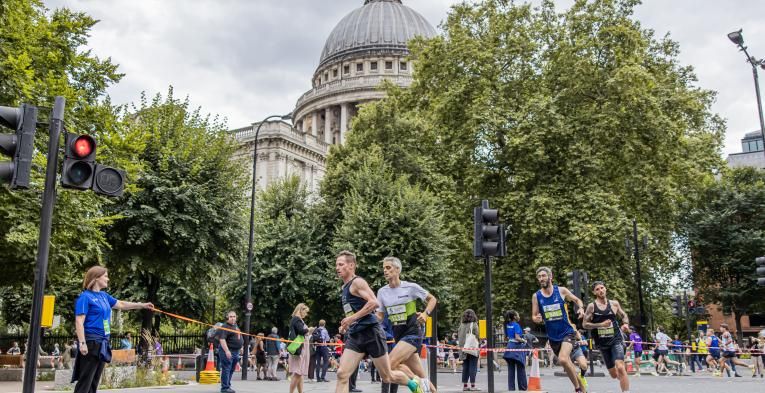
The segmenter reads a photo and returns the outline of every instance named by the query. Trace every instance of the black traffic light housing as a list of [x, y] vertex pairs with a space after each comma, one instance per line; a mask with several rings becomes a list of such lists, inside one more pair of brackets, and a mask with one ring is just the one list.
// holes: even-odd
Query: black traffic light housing
[[94, 138], [88, 135], [80, 135], [67, 132], [65, 136], [65, 155], [61, 175], [61, 183], [63, 187], [83, 190], [92, 189], [95, 193], [107, 196], [116, 197], [122, 196], [126, 179], [126, 171], [95, 163], [97, 144]]
[[474, 207], [474, 242], [473, 253], [474, 257], [486, 257], [490, 256], [499, 257], [506, 256], [505, 231], [504, 225], [499, 224], [499, 214], [497, 209], [490, 209], [487, 200], [483, 200], [481, 207]]
[[682, 311], [681, 300], [679, 295], [676, 295], [671, 298], [671, 302], [672, 314], [676, 316], [682, 316]]
[[757, 267], [756, 269], [757, 283], [758, 286], [765, 286], [765, 256], [760, 256], [762, 257], [757, 257], [755, 260]]
[[11, 157], [11, 161], [0, 162], [0, 180], [9, 182], [12, 189], [23, 188], [29, 188], [31, 167], [34, 151], [34, 140], [37, 123], [38, 109], [34, 106], [23, 104], [18, 108], [0, 106], [0, 124], [15, 131], [15, 134], [0, 134], [0, 153], [7, 156]]
[[576, 296], [581, 299], [582, 298], [581, 277], [581, 272], [578, 270], [574, 270], [567, 273], [566, 278], [567, 276], [567, 288]]

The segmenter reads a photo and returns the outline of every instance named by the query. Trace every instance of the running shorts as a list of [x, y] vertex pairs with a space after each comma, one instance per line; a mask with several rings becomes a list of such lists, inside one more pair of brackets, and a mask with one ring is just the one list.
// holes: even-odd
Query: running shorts
[[378, 358], [387, 354], [387, 346], [384, 333], [379, 324], [373, 324], [366, 328], [348, 335], [348, 339], [345, 343], [345, 349], [360, 353], [364, 353], [368, 355], [373, 359]]

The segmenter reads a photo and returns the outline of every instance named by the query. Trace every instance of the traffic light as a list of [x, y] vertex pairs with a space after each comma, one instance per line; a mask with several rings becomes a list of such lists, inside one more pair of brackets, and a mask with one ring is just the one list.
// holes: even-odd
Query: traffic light
[[681, 304], [681, 300], [679, 295], [676, 295], [671, 298], [671, 302], [672, 314], [676, 316], [680, 316], [682, 315]]
[[577, 297], [581, 299], [582, 297], [581, 279], [582, 277], [580, 270], [574, 270], [567, 273], [567, 288]]
[[757, 267], [756, 269], [757, 281], [758, 286], [765, 286], [765, 256], [762, 256], [755, 259]]
[[91, 188], [93, 183], [93, 176], [95, 168], [96, 144], [95, 139], [88, 135], [79, 135], [67, 132], [65, 135], [65, 153], [61, 176], [61, 183], [63, 187], [86, 190]]
[[474, 244], [473, 253], [474, 257], [489, 256], [501, 257], [506, 255], [505, 234], [504, 225], [499, 224], [499, 214], [497, 209], [490, 209], [488, 205], [488, 201], [484, 200], [481, 207], [474, 207]]
[[24, 104], [17, 108], [0, 106], [0, 124], [14, 130], [15, 134], [0, 134], [0, 153], [7, 156], [11, 157], [11, 161], [0, 162], [0, 180], [10, 183], [11, 189], [24, 188], [29, 188], [31, 166], [34, 150], [34, 140], [37, 122], [38, 109], [30, 105]]

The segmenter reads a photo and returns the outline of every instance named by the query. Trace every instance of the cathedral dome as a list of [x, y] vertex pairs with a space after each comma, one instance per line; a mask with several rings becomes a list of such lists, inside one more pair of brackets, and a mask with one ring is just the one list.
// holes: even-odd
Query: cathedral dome
[[416, 36], [432, 37], [436, 34], [435, 30], [423, 16], [410, 8], [402, 4], [401, 0], [366, 0], [363, 6], [346, 15], [337, 25], [330, 34], [321, 53], [319, 67], [335, 60], [351, 55], [371, 51], [386, 51], [407, 52], [407, 41]]

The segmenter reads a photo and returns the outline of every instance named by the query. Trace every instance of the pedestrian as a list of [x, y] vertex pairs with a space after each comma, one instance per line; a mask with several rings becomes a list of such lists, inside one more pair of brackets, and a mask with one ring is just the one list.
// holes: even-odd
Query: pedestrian
[[116, 299], [103, 290], [108, 287], [109, 280], [107, 268], [99, 266], [93, 266], [85, 273], [83, 283], [83, 290], [75, 302], [75, 327], [78, 353], [75, 362], [71, 382], [76, 382], [74, 393], [96, 393], [105, 363], [111, 362], [111, 348], [109, 342], [111, 331], [111, 312], [112, 308], [119, 310], [150, 309], [154, 307], [152, 303], [135, 303]]
[[326, 321], [322, 319], [319, 322], [318, 326], [312, 334], [316, 347], [315, 352], [315, 364], [316, 382], [330, 382], [325, 378], [329, 367], [330, 352], [329, 354], [330, 349], [327, 345], [330, 339], [329, 333], [326, 328]]
[[127, 350], [132, 349], [132, 336], [130, 332], [127, 332], [125, 336], [120, 340], [121, 348]]
[[763, 365], [763, 355], [765, 352], [765, 337], [750, 337], [749, 351], [751, 355], [753, 362], [754, 369], [753, 370], [753, 378], [759, 373], [760, 378], [763, 378], [763, 372], [765, 371], [765, 367]]
[[277, 327], [272, 327], [271, 332], [266, 339], [264, 345], [266, 360], [267, 371], [265, 379], [271, 381], [277, 381], [279, 380], [276, 374], [280, 355], [279, 347], [280, 339]]
[[311, 383], [315, 382], [316, 370], [316, 347], [314, 342], [315, 338], [312, 332], [316, 332], [315, 326], [310, 328], [312, 333], [304, 338], [309, 342], [309, 355], [310, 353], [309, 359], [308, 378], [307, 382]]
[[375, 294], [364, 279], [356, 275], [356, 256], [349, 251], [341, 251], [336, 258], [336, 273], [343, 283], [342, 287], [341, 300], [344, 316], [340, 324], [340, 332], [348, 334], [344, 351], [340, 361], [340, 367], [337, 373], [336, 393], [345, 393], [349, 391], [349, 379], [361, 360], [367, 355], [372, 359], [384, 383], [394, 383], [408, 386], [412, 392], [424, 390], [423, 384], [416, 378], [410, 378], [403, 372], [391, 369], [384, 332], [377, 318], [374, 313], [378, 306], [378, 301]]
[[304, 381], [304, 377], [308, 374], [310, 357], [310, 350], [309, 337], [313, 330], [307, 326], [304, 320], [308, 314], [309, 310], [308, 306], [303, 303], [299, 303], [295, 308], [292, 314], [292, 318], [290, 323], [289, 340], [295, 341], [299, 336], [303, 338], [303, 343], [294, 353], [290, 353], [289, 358], [289, 363], [290, 383], [289, 392], [292, 393], [297, 389], [298, 393], [303, 393]]
[[458, 337], [458, 332], [453, 332], [446, 344], [449, 345], [449, 350], [448, 354], [449, 360], [449, 365], [452, 370], [453, 374], [456, 374], [457, 370], [457, 361], [459, 356], [457, 348], [459, 344]]
[[[534, 345], [538, 343], [539, 339], [532, 333], [530, 327], [525, 327], [524, 330], [523, 338], [526, 342], [526, 347], [529, 349], [534, 349]], [[527, 366], [531, 366], [532, 358], [532, 353], [530, 350], [527, 354]]]
[[522, 351], [529, 348], [526, 340], [523, 336], [519, 323], [520, 317], [518, 312], [514, 310], [509, 310], [504, 313], [504, 325], [505, 335], [508, 341], [506, 350], [503, 356], [508, 366], [508, 390], [512, 391], [516, 391], [516, 379], [518, 390], [523, 391], [527, 391], [527, 382], [525, 370], [526, 358], [526, 351]]
[[[566, 373], [577, 393], [585, 392], [587, 388], [587, 381], [584, 375], [587, 363], [579, 344], [579, 337], [577, 332], [568, 319], [568, 313], [566, 309], [566, 301], [573, 301], [578, 305], [577, 313], [580, 320], [584, 315], [584, 306], [581, 300], [567, 289], [553, 284], [552, 270], [548, 267], [539, 267], [536, 272], [536, 277], [541, 288], [532, 297], [532, 318], [534, 322], [540, 324], [544, 323], [550, 343], [552, 349]], [[572, 359], [580, 365], [578, 374]], [[585, 366], [583, 371], [581, 364]]]
[[629, 342], [627, 347], [627, 351], [632, 351], [634, 359], [636, 372], [635, 376], [638, 377], [641, 375], [640, 370], [642, 360], [643, 348], [643, 340], [639, 333], [634, 326], [630, 326], [628, 331], [629, 333]]
[[[594, 342], [603, 357], [604, 362], [611, 378], [618, 379], [621, 392], [630, 392], [629, 381], [624, 362], [624, 344], [621, 331], [629, 326], [629, 318], [618, 301], [607, 298], [607, 289], [602, 281], [593, 281], [592, 290], [595, 296], [595, 301], [588, 304], [585, 313], [583, 324], [584, 329], [592, 329]], [[617, 317], [621, 320], [622, 327], [617, 322]]]
[[460, 349], [459, 358], [462, 362], [462, 377], [463, 391], [480, 391], [475, 385], [475, 380], [478, 369], [479, 353], [479, 343], [477, 338], [478, 330], [477, 317], [475, 313], [472, 309], [468, 309], [463, 312], [460, 326], [458, 332], [458, 345]]
[[267, 362], [265, 348], [265, 338], [264, 333], [259, 333], [256, 335], [254, 355], [255, 359], [256, 380], [262, 380], [267, 379]]
[[237, 313], [232, 310], [227, 312], [227, 318], [225, 323], [218, 329], [217, 338], [219, 343], [218, 356], [220, 366], [221, 382], [221, 393], [236, 393], [231, 387], [232, 377], [236, 366], [239, 362], [240, 356], [240, 351], [244, 344], [240, 329], [237, 324]]

